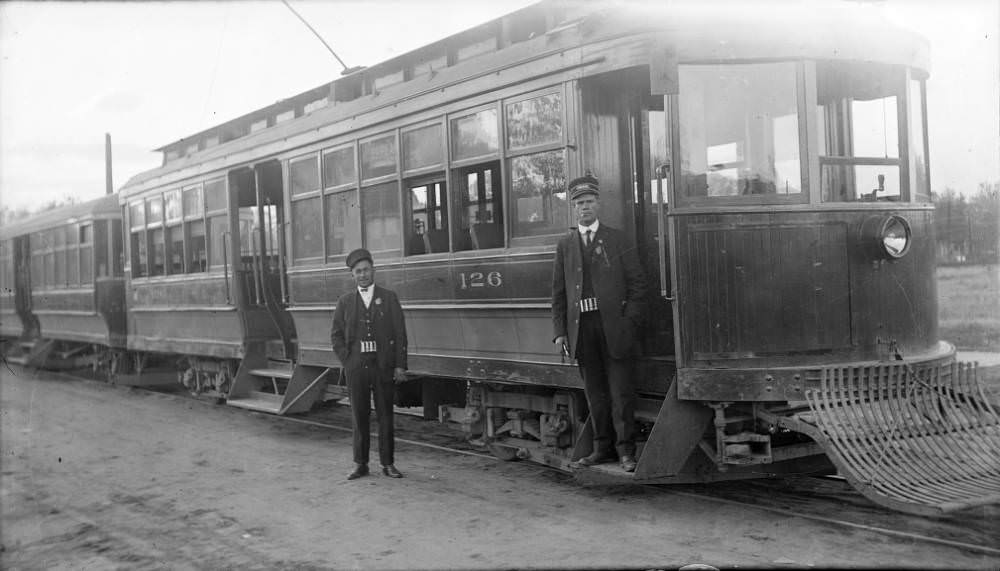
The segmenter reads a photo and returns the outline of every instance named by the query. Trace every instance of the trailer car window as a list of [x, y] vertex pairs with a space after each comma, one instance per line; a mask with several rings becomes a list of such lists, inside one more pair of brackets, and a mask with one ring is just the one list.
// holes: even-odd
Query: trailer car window
[[785, 195], [801, 193], [802, 179], [799, 146], [796, 67], [793, 62], [731, 65], [684, 65], [679, 68], [680, 145], [682, 168], [682, 196], [687, 197], [733, 197], [757, 195]]

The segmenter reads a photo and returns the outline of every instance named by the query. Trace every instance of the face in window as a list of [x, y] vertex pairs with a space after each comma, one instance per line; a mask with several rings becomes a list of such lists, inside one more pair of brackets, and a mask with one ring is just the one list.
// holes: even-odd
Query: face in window
[[374, 280], [375, 270], [373, 264], [367, 260], [362, 260], [355, 264], [351, 271], [357, 286], [361, 288], [365, 288], [371, 286]]
[[600, 208], [600, 204], [598, 196], [593, 194], [585, 194], [573, 200], [574, 210], [577, 220], [580, 225], [588, 226], [594, 223], [598, 218]]

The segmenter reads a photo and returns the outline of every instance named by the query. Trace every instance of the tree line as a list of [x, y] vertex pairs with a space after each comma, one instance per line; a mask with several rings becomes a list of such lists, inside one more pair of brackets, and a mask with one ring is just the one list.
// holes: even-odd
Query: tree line
[[941, 192], [932, 193], [932, 199], [936, 206], [935, 225], [937, 261], [941, 264], [994, 264], [1000, 262], [1000, 181], [990, 183], [982, 182], [974, 194], [967, 196], [947, 187]]

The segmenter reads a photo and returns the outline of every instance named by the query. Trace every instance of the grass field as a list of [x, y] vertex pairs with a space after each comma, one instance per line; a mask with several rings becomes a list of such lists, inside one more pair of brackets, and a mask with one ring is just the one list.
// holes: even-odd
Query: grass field
[[942, 266], [937, 269], [939, 308], [939, 332], [941, 338], [950, 342], [960, 349], [1000, 352], [1000, 265], [981, 266]]

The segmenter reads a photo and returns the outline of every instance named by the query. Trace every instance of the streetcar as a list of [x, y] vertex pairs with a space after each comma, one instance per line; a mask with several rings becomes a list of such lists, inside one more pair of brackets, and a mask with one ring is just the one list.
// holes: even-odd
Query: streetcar
[[932, 515], [1000, 500], [1000, 440], [997, 415], [977, 383], [975, 367], [957, 362], [954, 347], [938, 337], [926, 113], [927, 43], [885, 19], [876, 7], [846, 3], [784, 8], [779, 14], [728, 6], [601, 7], [544, 1], [165, 145], [162, 166], [132, 177], [118, 193], [123, 221], [128, 353], [137, 359], [181, 358], [185, 383], [224, 397], [229, 405], [278, 414], [300, 413], [345, 393], [329, 334], [336, 298], [354, 286], [343, 258], [357, 246], [373, 251], [380, 283], [398, 292], [408, 324], [410, 380], [400, 392], [398, 404], [422, 406], [425, 417], [453, 422], [502, 459], [531, 459], [564, 470], [591, 450], [587, 409], [577, 365], [560, 356], [552, 342], [550, 286], [555, 245], [572, 225], [566, 182], [589, 171], [601, 182], [602, 223], [621, 229], [632, 239], [650, 283], [640, 358], [635, 361], [641, 441], [634, 475], [608, 464], [575, 471], [580, 478], [603, 482], [672, 484], [838, 471], [871, 500], [894, 509]]

